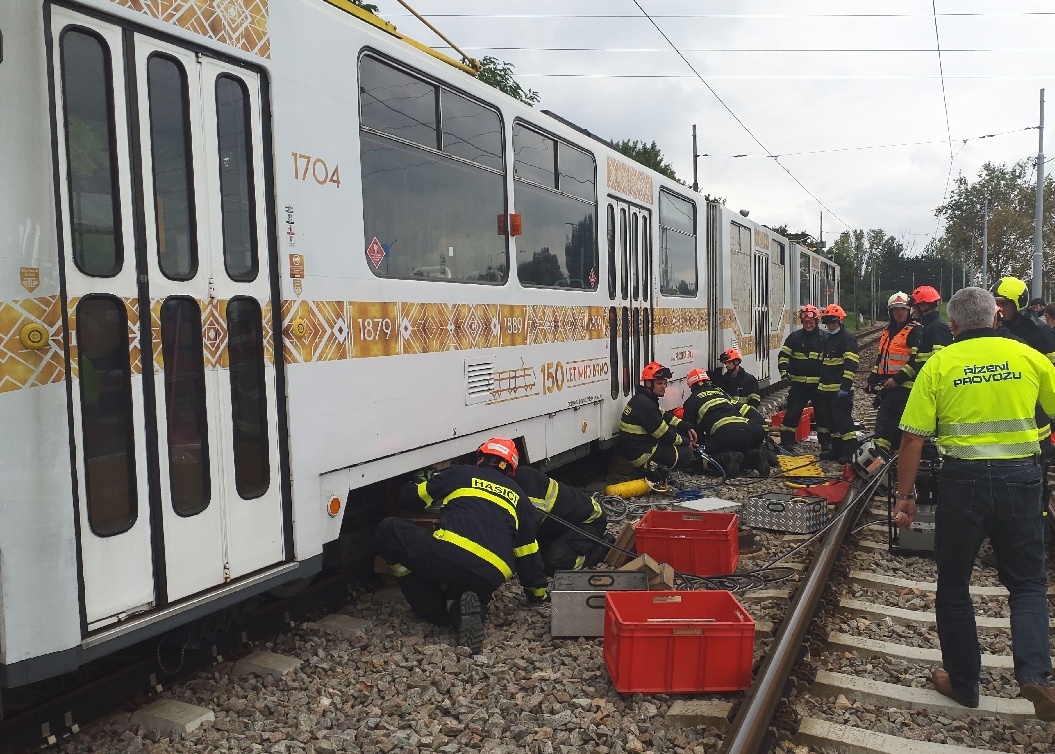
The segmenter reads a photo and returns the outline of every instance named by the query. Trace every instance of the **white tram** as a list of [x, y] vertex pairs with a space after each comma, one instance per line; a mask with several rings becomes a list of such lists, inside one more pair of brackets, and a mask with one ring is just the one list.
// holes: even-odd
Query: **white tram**
[[0, 3], [0, 227], [0, 416], [4, 428], [0, 472], [0, 687], [15, 687], [47, 678], [257, 593], [320, 571], [324, 548], [338, 540], [352, 491], [470, 452], [491, 434], [516, 437], [530, 462], [556, 458], [611, 441], [642, 364], [654, 358], [670, 365], [678, 378], [735, 344], [764, 383], [776, 377], [775, 358], [799, 302], [825, 303], [838, 295], [827, 262], [624, 158], [564, 123], [509, 99], [338, 0], [23, 0]]

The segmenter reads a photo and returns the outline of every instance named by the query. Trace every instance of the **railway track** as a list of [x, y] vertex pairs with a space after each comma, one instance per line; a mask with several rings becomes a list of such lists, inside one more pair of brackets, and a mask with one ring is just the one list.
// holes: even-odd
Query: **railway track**
[[[757, 622], [754, 686], [739, 700], [726, 695], [617, 695], [605, 673], [600, 639], [558, 640], [549, 636], [549, 610], [523, 608], [518, 588], [510, 584], [496, 595], [483, 654], [472, 658], [451, 644], [447, 632], [414, 621], [396, 589], [360, 594], [334, 614], [353, 622], [337, 630], [318, 614], [273, 635], [237, 645], [203, 671], [154, 693], [159, 696], [208, 708], [215, 719], [184, 735], [166, 736], [145, 728], [132, 705], [58, 743], [64, 751], [276, 751], [299, 752], [483, 751], [710, 752], [775, 752], [801, 754], [965, 754], [978, 751], [1051, 752], [1052, 729], [1032, 718], [1032, 704], [1018, 698], [1010, 661], [1006, 595], [991, 568], [979, 567], [974, 590], [984, 649], [982, 702], [976, 711], [961, 707], [930, 689], [929, 668], [939, 662], [933, 622], [934, 564], [926, 558], [894, 556], [886, 551], [886, 502], [858, 484], [840, 510], [846, 513], [820, 538], [758, 532], [763, 550], [741, 557], [740, 572], [768, 568], [762, 583], [737, 582], [738, 595]], [[281, 676], [246, 675], [236, 670], [239, 657], [261, 649], [290, 657], [298, 667]], [[738, 501], [760, 491], [786, 489], [781, 479], [744, 479], [707, 492]], [[874, 357], [878, 333], [861, 333], [862, 375]], [[868, 397], [860, 393], [854, 414], [868, 426], [874, 415]], [[641, 507], [672, 502], [654, 496], [637, 502]], [[772, 408], [780, 395], [767, 397]]]

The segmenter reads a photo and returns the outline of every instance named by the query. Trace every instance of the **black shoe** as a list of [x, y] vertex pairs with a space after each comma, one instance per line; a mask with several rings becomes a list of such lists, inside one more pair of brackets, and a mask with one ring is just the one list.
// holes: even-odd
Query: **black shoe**
[[838, 457], [838, 453], [834, 450], [829, 447], [828, 449], [824, 450], [818, 455], [821, 460], [834, 460]]
[[757, 453], [756, 466], [757, 471], [760, 478], [768, 478], [770, 475], [770, 463], [768, 449], [762, 448], [755, 452]]
[[728, 452], [728, 462], [725, 466], [726, 477], [731, 478], [736, 476], [740, 473], [740, 468], [744, 458], [744, 454], [739, 452]]
[[467, 590], [460, 597], [458, 603], [458, 613], [456, 623], [458, 645], [468, 647], [473, 655], [478, 654], [481, 650], [484, 637], [483, 612], [480, 600], [476, 593]]

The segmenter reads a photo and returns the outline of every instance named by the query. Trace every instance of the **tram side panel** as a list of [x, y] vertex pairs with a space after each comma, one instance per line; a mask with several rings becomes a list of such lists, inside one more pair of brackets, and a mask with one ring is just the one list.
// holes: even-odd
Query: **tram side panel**
[[19, 105], [4, 108], [5, 127], [0, 134], [0, 165], [4, 165], [0, 182], [0, 299], [0, 351], [0, 412], [6, 432], [0, 455], [0, 599], [0, 662], [4, 667], [3, 686], [22, 682], [6, 669], [26, 659], [73, 644], [79, 639], [77, 553], [70, 466], [70, 427], [67, 411], [66, 372], [52, 173], [52, 146], [49, 127], [48, 83], [43, 45], [44, 33], [40, 8], [30, 3], [5, 3], [0, 9], [0, 29], [4, 32], [4, 59], [0, 66], [0, 101]]

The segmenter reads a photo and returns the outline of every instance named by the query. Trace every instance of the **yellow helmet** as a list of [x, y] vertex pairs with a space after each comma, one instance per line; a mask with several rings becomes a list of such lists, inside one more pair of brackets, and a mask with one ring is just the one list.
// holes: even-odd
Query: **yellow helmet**
[[1028, 287], [1025, 282], [1017, 278], [1008, 276], [1002, 278], [995, 284], [991, 290], [995, 298], [1007, 300], [1015, 306], [1016, 311], [1023, 309], [1027, 306], [1029, 299], [1029, 295]]

